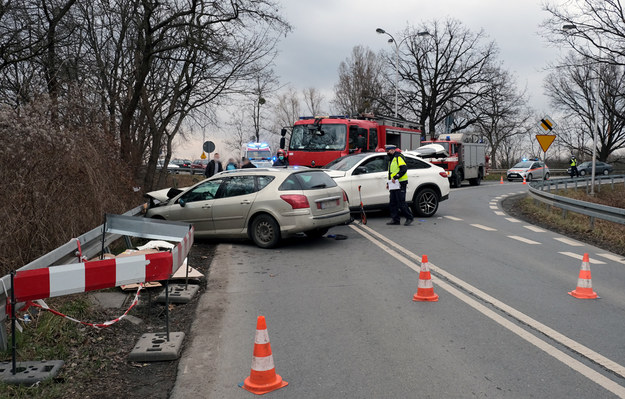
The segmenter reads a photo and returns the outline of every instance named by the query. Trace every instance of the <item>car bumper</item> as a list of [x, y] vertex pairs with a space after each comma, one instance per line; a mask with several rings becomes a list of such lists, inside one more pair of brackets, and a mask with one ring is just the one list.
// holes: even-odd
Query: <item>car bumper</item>
[[283, 236], [287, 236], [303, 232], [319, 229], [327, 228], [348, 223], [351, 219], [349, 208], [345, 208], [329, 214], [316, 216], [311, 214], [309, 210], [306, 214], [296, 215], [290, 215], [279, 222], [281, 226], [281, 233]]

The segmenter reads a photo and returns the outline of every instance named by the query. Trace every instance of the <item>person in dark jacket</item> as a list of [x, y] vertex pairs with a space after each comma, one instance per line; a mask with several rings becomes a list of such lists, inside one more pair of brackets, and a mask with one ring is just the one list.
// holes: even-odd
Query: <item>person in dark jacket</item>
[[247, 158], [243, 157], [242, 160], [242, 164], [241, 169], [248, 168], [256, 168], [256, 166]]
[[213, 160], [209, 161], [205, 170], [205, 177], [209, 178], [218, 173], [223, 171], [223, 167], [219, 159], [219, 154], [215, 153]]
[[390, 199], [389, 203], [391, 218], [392, 220], [386, 225], [400, 225], [400, 215], [406, 218], [404, 225], [408, 226], [413, 222], [414, 218], [406, 202], [406, 191], [408, 182], [407, 165], [403, 156], [394, 145], [387, 145], [386, 148], [389, 161], [388, 164], [388, 178], [387, 189], [389, 189]]
[[279, 149], [277, 153], [277, 158], [275, 162], [273, 164], [274, 167], [280, 167], [280, 166], [284, 167], [288, 167], [289, 163], [287, 157], [286, 158], [286, 153], [283, 149]]

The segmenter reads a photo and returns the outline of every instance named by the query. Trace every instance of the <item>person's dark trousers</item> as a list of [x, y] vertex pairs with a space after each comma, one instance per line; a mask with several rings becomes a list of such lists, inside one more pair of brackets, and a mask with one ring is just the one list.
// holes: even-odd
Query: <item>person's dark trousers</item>
[[411, 212], [406, 203], [406, 192], [407, 182], [400, 182], [400, 189], [394, 190], [390, 190], [390, 215], [393, 222], [400, 223], [400, 216], [404, 217], [408, 220], [412, 220], [413, 218], [412, 212]]
[[579, 177], [579, 173], [577, 168], [576, 166], [572, 166], [571, 169], [571, 178], [575, 177]]

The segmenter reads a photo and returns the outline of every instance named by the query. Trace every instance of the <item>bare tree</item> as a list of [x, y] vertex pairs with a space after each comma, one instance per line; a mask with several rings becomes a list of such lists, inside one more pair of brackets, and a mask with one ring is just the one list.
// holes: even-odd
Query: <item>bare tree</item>
[[353, 48], [352, 53], [348, 58], [339, 65], [339, 80], [334, 89], [335, 95], [333, 103], [339, 112], [344, 112], [350, 115], [357, 115], [370, 112], [377, 113], [384, 109], [381, 100], [385, 91], [384, 69], [385, 65], [382, 57], [376, 54], [368, 48], [358, 45]]
[[290, 87], [278, 96], [273, 110], [275, 119], [273, 131], [279, 132], [283, 128], [287, 128], [292, 127], [294, 123], [301, 115], [301, 104], [299, 94], [294, 88]]
[[[461, 22], [453, 19], [448, 19], [443, 22], [435, 21], [417, 27], [409, 27], [405, 33], [407, 44], [400, 52], [399, 72], [402, 83], [400, 90], [401, 106], [404, 113], [411, 117], [415, 116], [431, 137], [435, 136], [436, 126], [446, 119], [464, 111], [488, 91], [487, 83], [491, 80], [492, 65], [498, 52], [493, 41], [488, 41], [483, 30], [475, 33], [463, 26]], [[455, 126], [453, 130], [460, 130], [477, 123], [477, 118], [468, 118]], [[428, 31], [429, 35], [425, 36], [421, 33]]]
[[303, 99], [308, 111], [311, 116], [317, 116], [322, 114], [322, 104], [324, 99], [322, 95], [319, 90], [313, 87], [309, 87], [302, 90]]
[[[593, 138], [593, 127], [598, 125], [597, 155], [600, 161], [605, 161], [615, 151], [625, 146], [625, 98], [622, 94], [625, 90], [625, 76], [620, 66], [608, 64], [598, 65], [583, 56], [571, 54], [555, 67], [545, 80], [545, 90], [553, 105], [565, 113], [565, 117], [578, 121], [578, 129], [577, 134], [573, 133], [562, 136], [572, 149], [578, 148], [584, 141], [579, 138]], [[585, 143], [584, 147], [580, 149], [588, 155], [592, 154], [592, 144]], [[595, 101], [599, 101], [597, 114], [595, 114]], [[597, 86], [599, 83], [599, 99], [596, 98]], [[594, 68], [600, 68], [598, 73]]]
[[249, 124], [250, 118], [245, 109], [238, 109], [232, 116], [227, 126], [228, 132], [228, 137], [225, 142], [226, 148], [234, 153], [237, 158], [241, 160], [243, 147], [249, 140], [253, 140], [255, 137]]

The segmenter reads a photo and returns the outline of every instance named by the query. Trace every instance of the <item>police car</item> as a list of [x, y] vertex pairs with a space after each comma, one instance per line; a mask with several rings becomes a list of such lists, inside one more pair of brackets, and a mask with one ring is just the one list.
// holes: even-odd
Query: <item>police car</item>
[[516, 179], [530, 181], [534, 179], [543, 179], [548, 180], [550, 176], [549, 169], [544, 163], [536, 159], [530, 159], [528, 160], [523, 160], [515, 165], [507, 171], [507, 180], [512, 181]]

